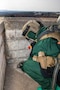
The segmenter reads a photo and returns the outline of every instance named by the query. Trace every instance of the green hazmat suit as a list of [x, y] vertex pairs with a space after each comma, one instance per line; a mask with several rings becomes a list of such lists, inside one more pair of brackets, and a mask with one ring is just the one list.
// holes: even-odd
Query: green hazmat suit
[[[23, 63], [22, 70], [27, 73], [30, 77], [40, 84], [42, 88], [42, 90], [51, 90], [51, 85], [52, 81], [51, 83], [52, 79], [53, 78], [44, 78], [41, 73], [41, 67], [39, 63], [35, 61], [34, 62], [32, 58], [34, 55], [38, 55], [38, 52], [43, 51], [47, 57], [48, 56], [57, 57], [57, 56], [60, 52], [60, 45], [57, 44], [58, 40], [53, 38], [45, 38], [47, 39], [39, 40], [38, 40], [36, 44], [34, 46], [32, 50], [31, 56], [29, 56], [28, 60]], [[40, 33], [44, 31], [45, 30], [47, 29], [45, 28], [46, 29], [42, 28], [43, 29], [39, 31], [42, 31], [38, 33]], [[37, 33], [37, 35], [38, 35], [38, 34]]]
[[[41, 73], [41, 72], [40, 68], [41, 70], [39, 63], [32, 60], [32, 57], [30, 56], [27, 61], [25, 61], [22, 68], [24, 71], [25, 72], [30, 76], [41, 85], [42, 85], [43, 90], [50, 90], [51, 84], [51, 78], [44, 78]], [[57, 45], [57, 40], [52, 38], [46, 38], [48, 39], [41, 40], [36, 43], [34, 47], [32, 52], [32, 56], [37, 55], [39, 51], [44, 51], [47, 56], [51, 56], [56, 57], [60, 52], [60, 48], [59, 50], [60, 46]]]

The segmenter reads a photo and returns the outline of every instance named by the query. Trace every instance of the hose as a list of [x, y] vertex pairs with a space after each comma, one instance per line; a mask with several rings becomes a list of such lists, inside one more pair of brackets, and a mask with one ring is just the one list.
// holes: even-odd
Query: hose
[[53, 77], [52, 86], [52, 90], [55, 90], [56, 86], [57, 77], [59, 69], [59, 65], [60, 67], [59, 63], [57, 63], [54, 70]]
[[57, 59], [56, 57], [57, 62], [53, 73], [53, 77], [52, 86], [52, 90], [55, 90], [56, 86], [56, 84], [58, 72], [60, 68], [60, 54], [59, 52]]

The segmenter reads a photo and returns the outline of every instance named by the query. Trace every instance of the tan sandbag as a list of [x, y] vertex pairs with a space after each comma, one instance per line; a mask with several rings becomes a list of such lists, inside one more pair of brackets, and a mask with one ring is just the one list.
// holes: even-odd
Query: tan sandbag
[[47, 69], [47, 67], [50, 67], [55, 66], [55, 58], [54, 58], [50, 56], [45, 56], [45, 53], [41, 51], [38, 53], [38, 56], [35, 56], [34, 54], [33, 59], [34, 61], [39, 62], [42, 68]]
[[39, 29], [40, 28], [40, 24], [35, 20], [30, 20], [23, 26], [22, 30], [24, 31], [27, 27], [28, 26], [30, 26], [29, 30], [31, 30], [36, 33]]
[[34, 55], [32, 59], [33, 59], [33, 60], [38, 62], [38, 57], [43, 56], [45, 56], [45, 53], [41, 51], [39, 53], [38, 51], [38, 56]]
[[47, 56], [47, 67], [53, 67], [55, 64], [55, 59], [53, 57], [49, 56]]
[[37, 61], [38, 62], [39, 62], [42, 68], [47, 69], [47, 57], [46, 56], [42, 57], [44, 56], [38, 56]]
[[50, 33], [45, 35], [40, 38], [40, 40], [45, 39], [49, 37], [51, 37], [57, 39], [59, 42], [60, 40], [60, 33], [58, 32], [53, 32], [55, 33]]

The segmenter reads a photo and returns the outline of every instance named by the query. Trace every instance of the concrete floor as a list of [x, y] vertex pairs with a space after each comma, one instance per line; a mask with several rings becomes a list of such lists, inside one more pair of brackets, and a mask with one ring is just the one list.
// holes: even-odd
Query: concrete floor
[[6, 68], [6, 74], [5, 81], [4, 90], [37, 90], [37, 87], [40, 85], [32, 79], [19, 69], [17, 69], [13, 67], [11, 66], [13, 65], [8, 64]]

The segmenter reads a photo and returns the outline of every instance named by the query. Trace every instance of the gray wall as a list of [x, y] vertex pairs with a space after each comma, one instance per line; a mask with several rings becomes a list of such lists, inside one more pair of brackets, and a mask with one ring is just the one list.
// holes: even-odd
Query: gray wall
[[6, 58], [8, 63], [19, 63], [19, 62], [27, 59], [30, 53], [30, 49], [29, 51], [28, 48], [27, 48], [29, 44], [29, 43], [22, 35], [22, 28], [25, 23], [29, 20], [33, 20], [33, 19], [41, 21], [45, 26], [47, 26], [52, 25], [55, 21], [56, 23], [57, 18], [44, 18], [30, 17], [6, 17], [4, 21], [5, 26], [5, 30], [6, 42]]
[[0, 90], [3, 90], [4, 81], [5, 73], [6, 62], [5, 57], [5, 53], [4, 49], [5, 51], [4, 46], [4, 25], [2, 21], [0, 24]]

